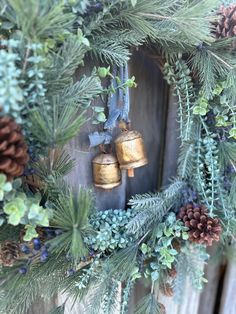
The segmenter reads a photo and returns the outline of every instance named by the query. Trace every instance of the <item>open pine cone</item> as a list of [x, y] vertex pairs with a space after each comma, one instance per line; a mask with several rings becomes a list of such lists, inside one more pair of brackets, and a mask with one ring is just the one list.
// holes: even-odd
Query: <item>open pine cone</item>
[[166, 283], [162, 285], [160, 285], [160, 290], [164, 296], [168, 297], [172, 297], [174, 294], [173, 288], [171, 287], [170, 283]]
[[189, 240], [195, 243], [204, 244], [211, 246], [213, 241], [219, 241], [221, 232], [221, 226], [218, 218], [212, 218], [208, 216], [206, 208], [202, 204], [196, 207], [192, 204], [188, 204], [180, 209], [179, 218], [184, 222], [185, 226], [189, 228]]
[[220, 8], [218, 15], [219, 15], [219, 19], [215, 26], [216, 26], [215, 34], [217, 39], [223, 38], [232, 37], [236, 35], [236, 4], [234, 4], [226, 7], [222, 5]]
[[2, 243], [0, 247], [0, 264], [2, 264], [5, 266], [13, 266], [15, 262], [20, 256], [20, 247], [16, 242], [12, 241], [6, 241]]
[[24, 172], [24, 168], [28, 161], [29, 157], [27, 152], [28, 148], [24, 141], [24, 137], [22, 133], [21, 134], [21, 129], [19, 125], [13, 120], [9, 117], [5, 116], [0, 118], [0, 173], [4, 173], [7, 176], [8, 180], [12, 180], [15, 177], [20, 176]]

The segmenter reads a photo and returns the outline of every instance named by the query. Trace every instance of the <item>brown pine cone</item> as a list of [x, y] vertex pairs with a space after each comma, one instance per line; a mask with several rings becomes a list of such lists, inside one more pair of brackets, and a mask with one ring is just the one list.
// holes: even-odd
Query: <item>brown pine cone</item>
[[13, 120], [9, 117], [5, 116], [0, 118], [0, 173], [4, 173], [7, 176], [8, 180], [12, 180], [15, 177], [20, 176], [24, 172], [24, 168], [28, 161], [29, 157], [27, 152], [28, 148], [24, 141], [24, 137], [22, 133], [21, 134], [21, 129], [19, 125]]
[[2, 264], [5, 266], [13, 266], [15, 262], [20, 256], [21, 250], [20, 252], [20, 247], [17, 242], [11, 241], [6, 241], [2, 243], [0, 247], [0, 264]]
[[175, 278], [177, 276], [177, 272], [175, 267], [174, 267], [170, 269], [168, 269], [168, 275], [173, 278]]
[[173, 290], [173, 289], [169, 283], [165, 283], [165, 284], [160, 286], [160, 291], [161, 289], [162, 294], [168, 297], [172, 297], [174, 293]]
[[189, 240], [195, 243], [204, 244], [211, 246], [213, 241], [219, 241], [222, 229], [220, 224], [219, 219], [209, 217], [206, 208], [202, 205], [195, 207], [191, 204], [188, 204], [180, 209], [178, 217], [184, 222], [185, 226], [189, 228], [188, 235], [189, 233]]
[[160, 314], [166, 314], [166, 311], [165, 307], [162, 303], [158, 303], [160, 310]]
[[219, 19], [217, 23], [215, 23], [215, 28], [216, 26], [215, 32], [216, 38], [221, 39], [219, 38], [223, 38], [232, 37], [236, 35], [236, 4], [234, 4], [227, 7], [226, 7], [223, 5], [220, 7], [218, 15], [219, 15]]

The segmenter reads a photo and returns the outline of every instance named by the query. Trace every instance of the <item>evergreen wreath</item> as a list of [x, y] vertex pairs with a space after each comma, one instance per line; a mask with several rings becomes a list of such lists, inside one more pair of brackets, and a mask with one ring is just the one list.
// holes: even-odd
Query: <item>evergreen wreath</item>
[[[86, 297], [87, 313], [114, 313], [118, 308], [121, 314], [127, 313], [130, 294], [138, 278], [144, 278], [151, 283], [150, 293], [138, 303], [135, 314], [165, 313], [163, 305], [158, 302], [154, 292], [158, 287], [166, 296], [174, 294], [179, 301], [188, 273], [195, 288], [201, 289], [205, 281], [202, 264], [208, 259], [207, 248], [214, 241], [219, 241], [223, 253], [232, 245], [236, 234], [236, 179], [235, 175], [236, 143], [236, 72], [235, 43], [236, 25], [235, 4], [228, 3], [221, 6], [221, 1], [213, 0], [165, 0], [63, 0], [0, 0], [0, 224], [0, 258], [1, 270], [0, 313], [25, 314], [37, 297], [52, 298], [59, 293], [65, 293], [76, 301]], [[134, 77], [121, 82], [110, 72], [110, 68], [123, 65], [130, 59], [131, 47], [144, 46], [147, 53], [154, 56], [161, 68], [167, 81], [173, 88], [178, 101], [178, 117], [181, 142], [177, 177], [165, 188], [159, 192], [133, 196], [129, 202], [128, 210], [112, 209], [101, 212], [95, 211], [93, 193], [82, 187], [74, 192], [63, 178], [73, 168], [74, 162], [66, 152], [65, 144], [77, 134], [91, 112], [95, 123], [105, 122], [104, 112], [92, 105], [96, 99], [113, 94], [117, 91], [135, 87]], [[72, 80], [75, 69], [92, 59], [109, 66], [96, 68], [76, 82]], [[107, 88], [103, 78], [114, 78], [117, 84]], [[66, 301], [49, 313], [64, 313]]]

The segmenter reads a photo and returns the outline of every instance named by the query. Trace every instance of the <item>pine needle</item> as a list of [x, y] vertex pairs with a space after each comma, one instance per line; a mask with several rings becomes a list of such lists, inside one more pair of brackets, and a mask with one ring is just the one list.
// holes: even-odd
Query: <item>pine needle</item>
[[135, 310], [135, 314], [163, 314], [165, 313], [165, 309], [159, 304], [155, 295], [151, 293], [150, 294], [144, 297], [140, 301], [137, 306]]

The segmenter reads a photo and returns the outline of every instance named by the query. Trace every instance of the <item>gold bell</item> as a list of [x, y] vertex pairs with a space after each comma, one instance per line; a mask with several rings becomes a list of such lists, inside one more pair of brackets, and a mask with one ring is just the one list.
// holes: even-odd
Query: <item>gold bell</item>
[[116, 152], [118, 161], [119, 161], [120, 167], [122, 169], [127, 169], [128, 171], [128, 176], [133, 178], [134, 174], [134, 168], [137, 168], [145, 165], [148, 163], [148, 159], [147, 159], [143, 141], [142, 137], [140, 133], [136, 131], [123, 131], [118, 137], [115, 141]]
[[104, 189], [111, 189], [120, 185], [121, 181], [121, 173], [119, 167], [119, 165], [117, 159], [114, 155], [111, 154], [101, 153], [93, 159], [92, 163], [93, 165], [93, 171], [94, 185], [97, 187]]

